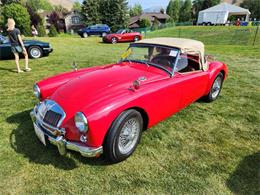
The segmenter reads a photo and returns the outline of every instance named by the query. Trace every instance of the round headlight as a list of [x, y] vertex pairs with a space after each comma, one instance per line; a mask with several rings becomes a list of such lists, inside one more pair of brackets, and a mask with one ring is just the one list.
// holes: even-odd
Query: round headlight
[[40, 89], [36, 83], [33, 87], [33, 92], [36, 98], [40, 99], [41, 97], [41, 93]]
[[75, 124], [78, 129], [81, 133], [86, 133], [88, 130], [88, 123], [87, 119], [83, 113], [81, 112], [77, 112], [74, 118]]

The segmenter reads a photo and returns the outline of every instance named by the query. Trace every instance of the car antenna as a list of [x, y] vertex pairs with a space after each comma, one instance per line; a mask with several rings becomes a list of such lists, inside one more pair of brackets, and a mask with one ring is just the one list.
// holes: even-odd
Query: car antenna
[[72, 64], [73, 69], [76, 71], [78, 70], [76, 61], [74, 60]]

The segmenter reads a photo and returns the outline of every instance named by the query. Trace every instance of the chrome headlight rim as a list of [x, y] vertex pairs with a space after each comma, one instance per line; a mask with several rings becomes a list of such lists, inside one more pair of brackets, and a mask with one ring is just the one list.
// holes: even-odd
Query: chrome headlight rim
[[88, 121], [85, 115], [81, 112], [77, 112], [74, 117], [75, 126], [76, 126], [80, 133], [87, 133], [88, 131]]
[[36, 84], [34, 84], [33, 89], [34, 96], [39, 99], [41, 98], [41, 91], [38, 85]]

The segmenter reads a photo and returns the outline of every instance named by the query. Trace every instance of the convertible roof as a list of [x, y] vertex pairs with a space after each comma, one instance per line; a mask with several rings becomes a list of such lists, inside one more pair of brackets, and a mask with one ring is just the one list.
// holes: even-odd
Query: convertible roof
[[176, 38], [153, 38], [149, 39], [146, 39], [136, 42], [136, 44], [140, 43], [145, 44], [152, 44], [168, 46], [177, 48], [181, 50], [183, 52], [200, 52], [201, 55], [204, 56], [204, 45], [202, 42], [190, 39]]

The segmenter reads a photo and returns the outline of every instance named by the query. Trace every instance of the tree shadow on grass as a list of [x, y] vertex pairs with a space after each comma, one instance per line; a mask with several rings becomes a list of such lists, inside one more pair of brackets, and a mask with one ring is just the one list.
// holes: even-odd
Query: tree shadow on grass
[[[44, 145], [40, 143], [34, 132], [33, 126], [32, 122], [30, 118], [30, 110], [27, 110], [20, 113], [11, 116], [7, 118], [7, 122], [13, 124], [17, 124], [19, 125], [17, 129], [14, 129], [10, 135], [10, 145], [17, 153], [22, 154], [32, 162], [41, 164], [46, 165], [50, 164], [57, 168], [67, 170], [71, 170], [78, 167], [74, 158], [75, 158], [84, 163], [91, 165], [106, 165], [106, 162], [101, 158], [95, 159], [91, 159], [93, 158], [88, 159], [81, 157], [79, 153], [73, 152], [72, 153], [73, 158], [70, 157], [70, 155], [65, 156], [61, 156], [58, 151], [56, 146], [49, 144], [45, 147]], [[70, 153], [72, 151], [67, 151]]]
[[231, 174], [226, 183], [229, 189], [235, 194], [247, 194], [249, 195], [260, 194], [260, 151], [256, 153], [245, 157], [240, 163], [237, 167], [235, 171]]

